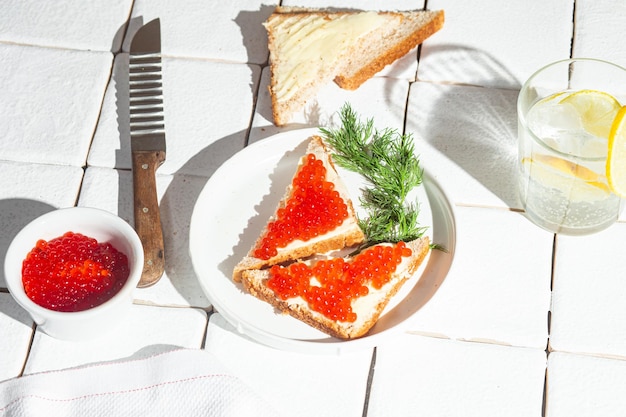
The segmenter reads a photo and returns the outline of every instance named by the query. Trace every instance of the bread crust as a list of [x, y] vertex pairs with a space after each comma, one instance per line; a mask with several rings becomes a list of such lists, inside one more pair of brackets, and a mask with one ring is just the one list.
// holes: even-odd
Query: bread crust
[[441, 10], [436, 13], [433, 18], [425, 25], [416, 30], [409, 36], [402, 40], [393, 47], [384, 51], [377, 57], [364, 66], [358, 68], [355, 72], [350, 75], [340, 74], [335, 77], [334, 81], [339, 87], [349, 90], [357, 90], [362, 84], [384, 68], [407, 54], [418, 45], [442, 28], [444, 21], [444, 12]]
[[426, 236], [406, 244], [413, 250], [410, 261], [402, 271], [396, 272], [392, 280], [383, 286], [382, 291], [371, 308], [361, 311], [356, 311], [358, 319], [355, 323], [342, 322], [334, 321], [312, 310], [302, 303], [294, 303], [292, 299], [282, 300], [276, 297], [274, 293], [266, 284], [270, 274], [268, 270], [243, 271], [242, 276], [243, 286], [250, 294], [263, 301], [268, 303], [281, 312], [289, 315], [327, 334], [340, 339], [354, 339], [366, 335], [376, 323], [391, 299], [412, 276], [423, 262], [430, 250], [430, 240]]
[[[290, 251], [279, 251], [278, 255], [267, 260], [262, 260], [251, 255], [252, 251], [239, 262], [235, 267], [233, 271], [233, 280], [240, 283], [242, 272], [248, 270], [256, 270], [291, 261], [298, 261], [315, 254], [325, 253], [357, 245], [363, 241], [363, 234], [361, 230], [355, 228], [348, 233], [337, 236], [332, 236], [327, 239], [321, 240], [311, 244], [307, 244]], [[261, 239], [259, 238], [255, 247]]]
[[[295, 247], [287, 248], [279, 248], [277, 255], [269, 259], [265, 260], [258, 258], [253, 255], [255, 249], [260, 243], [266, 232], [267, 225], [276, 218], [276, 213], [280, 207], [284, 207], [291, 194], [291, 186], [286, 192], [265, 227], [248, 253], [235, 267], [233, 271], [233, 281], [240, 282], [242, 271], [260, 269], [285, 262], [299, 260], [312, 255], [341, 249], [362, 243], [365, 237], [358, 223], [355, 210], [347, 190], [337, 172], [329, 151], [321, 137], [315, 135], [311, 137], [305, 154], [314, 153], [318, 159], [323, 161], [326, 170], [326, 180], [332, 182], [347, 206], [348, 210], [348, 218], [344, 220], [341, 226], [323, 236], [315, 238], [308, 243], [300, 240], [295, 242]], [[294, 175], [295, 176], [300, 168], [300, 165]]]

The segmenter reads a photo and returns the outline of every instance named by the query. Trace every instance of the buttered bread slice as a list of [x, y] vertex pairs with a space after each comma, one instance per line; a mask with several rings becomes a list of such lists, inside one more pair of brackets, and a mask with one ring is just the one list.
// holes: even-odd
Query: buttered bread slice
[[383, 68], [406, 54], [442, 27], [444, 20], [444, 11], [418, 11], [384, 12], [369, 11], [355, 12], [334, 12], [312, 9], [278, 7], [264, 24], [268, 33], [268, 44], [270, 55], [270, 92], [274, 122], [278, 126], [288, 123], [295, 113], [302, 110], [308, 100], [312, 98], [321, 87], [333, 80], [342, 88], [354, 90]]
[[287, 261], [295, 261], [313, 255], [341, 249], [362, 243], [365, 237], [359, 225], [353, 205], [347, 189], [337, 172], [328, 149], [319, 136], [312, 136], [309, 141], [305, 155], [301, 158], [291, 183], [252, 249], [235, 267], [233, 273], [234, 282], [240, 281], [242, 272], [246, 270], [256, 270]]
[[412, 277], [424, 260], [430, 249], [429, 237], [423, 237], [410, 242], [394, 244], [386, 243], [367, 248], [352, 258], [317, 259], [281, 266], [276, 265], [269, 269], [242, 272], [243, 285], [249, 293], [273, 306], [277, 309], [332, 336], [343, 339], [353, 339], [363, 336], [375, 325], [390, 300], [399, 290], [406, 281]]

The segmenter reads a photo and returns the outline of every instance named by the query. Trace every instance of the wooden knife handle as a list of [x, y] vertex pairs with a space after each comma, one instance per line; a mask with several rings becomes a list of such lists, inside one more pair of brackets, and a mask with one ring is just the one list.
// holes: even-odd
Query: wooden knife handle
[[163, 235], [156, 186], [156, 170], [165, 161], [165, 152], [161, 151], [132, 152], [133, 189], [134, 193], [134, 217], [135, 229], [142, 242], [144, 251], [144, 268], [138, 287], [145, 287], [155, 284], [161, 277], [164, 271], [165, 260]]

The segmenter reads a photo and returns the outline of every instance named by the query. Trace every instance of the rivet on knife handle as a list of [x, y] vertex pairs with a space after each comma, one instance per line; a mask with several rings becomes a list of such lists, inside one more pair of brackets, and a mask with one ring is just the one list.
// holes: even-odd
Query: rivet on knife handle
[[136, 152], [132, 153], [133, 172], [134, 210], [135, 228], [143, 244], [144, 250], [144, 268], [138, 287], [147, 287], [157, 282], [163, 274], [165, 265], [164, 244], [156, 186], [155, 172], [165, 159], [165, 152]]
[[129, 97], [130, 131], [133, 179], [135, 228], [143, 244], [145, 256], [143, 274], [137, 287], [147, 287], [157, 282], [163, 274], [165, 261], [163, 236], [156, 187], [156, 170], [164, 162], [166, 149], [161, 68], [160, 19], [155, 19], [138, 30], [131, 43], [129, 58]]

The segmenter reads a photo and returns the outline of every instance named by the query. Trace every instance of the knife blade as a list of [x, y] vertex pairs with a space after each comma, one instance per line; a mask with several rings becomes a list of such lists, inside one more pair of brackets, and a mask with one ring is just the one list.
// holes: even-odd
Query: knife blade
[[166, 148], [161, 70], [161, 48], [160, 19], [155, 19], [140, 28], [134, 36], [131, 42], [129, 57], [129, 97], [130, 133], [134, 204], [134, 219], [135, 229], [142, 241], [144, 252], [144, 264], [142, 276], [137, 287], [147, 287], [156, 283], [163, 275], [165, 263], [164, 243], [156, 185], [156, 172], [165, 160]]

